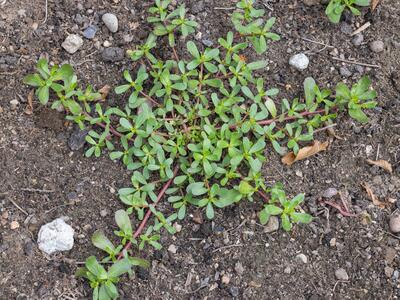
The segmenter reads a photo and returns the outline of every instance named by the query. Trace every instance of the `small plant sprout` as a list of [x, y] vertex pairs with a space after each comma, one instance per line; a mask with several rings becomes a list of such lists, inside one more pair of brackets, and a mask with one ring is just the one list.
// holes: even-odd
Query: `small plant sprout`
[[[275, 19], [264, 20], [264, 10], [254, 8], [254, 0], [240, 0], [232, 17], [235, 30], [220, 38], [216, 47], [204, 47], [189, 38], [198, 25], [186, 12], [184, 5], [172, 10], [169, 0], [156, 0], [154, 6], [150, 8], [148, 21], [155, 27], [144, 43], [127, 53], [135, 63], [132, 69], [123, 71], [120, 84], [113, 90], [120, 98], [121, 106], [109, 106], [91, 86], [82, 89], [71, 65], [49, 67], [46, 60], [40, 60], [37, 65], [37, 73], [27, 76], [24, 82], [36, 88], [36, 94], [42, 104], [64, 109], [68, 120], [88, 129], [86, 156], [98, 157], [107, 152], [112, 160], [121, 162], [131, 176], [130, 184], [119, 189], [118, 194], [122, 208], [115, 213], [114, 237], [108, 239], [102, 231], [95, 232], [92, 238], [93, 245], [106, 253], [102, 259], [88, 257], [85, 267], [77, 273], [88, 279], [93, 290], [93, 299], [115, 299], [118, 295], [116, 284], [123, 274], [133, 272], [135, 266], [146, 267], [149, 263], [134, 256], [149, 246], [155, 249], [161, 249], [161, 234], [177, 234], [172, 223], [184, 218], [193, 208], [201, 209], [209, 220], [215, 218], [217, 210], [244, 201], [263, 201], [259, 219], [264, 225], [272, 214], [280, 216], [283, 229], [290, 230], [294, 224], [312, 222], [312, 217], [301, 210], [304, 194], [298, 195], [289, 201], [281, 185], [264, 181], [263, 167], [267, 162], [265, 151], [275, 151], [282, 156], [290, 148], [296, 154], [303, 145], [314, 139], [315, 130], [333, 122], [341, 113], [346, 112], [357, 121], [364, 122], [368, 119], [365, 110], [375, 106], [376, 93], [370, 87], [370, 81], [365, 76], [351, 88], [340, 82], [334, 91], [318, 87], [315, 79], [307, 78], [304, 83], [304, 97], [281, 99], [277, 88], [271, 86], [257, 73], [268, 65], [265, 60], [251, 60], [244, 55], [251, 47], [258, 53], [266, 52], [268, 45], [280, 37], [271, 32]], [[162, 40], [170, 49], [163, 51], [162, 57], [155, 53]], [[177, 54], [175, 43], [181, 43], [184, 48]], [[111, 264], [106, 271], [105, 264]]]
[[359, 10], [355, 6], [367, 7], [370, 6], [370, 0], [330, 0], [330, 1], [325, 11], [325, 12], [329, 19], [332, 23], [339, 23], [342, 14], [345, 9], [349, 9], [352, 13], [353, 15], [358, 16], [361, 14]]

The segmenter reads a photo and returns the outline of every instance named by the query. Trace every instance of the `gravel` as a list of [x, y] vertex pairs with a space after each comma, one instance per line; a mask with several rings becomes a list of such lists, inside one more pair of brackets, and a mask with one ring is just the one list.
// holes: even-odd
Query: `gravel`
[[337, 279], [338, 280], [348, 281], [349, 279], [349, 277], [345, 269], [341, 268], [340, 268], [335, 271], [335, 276]]
[[374, 53], [379, 53], [383, 51], [384, 51], [384, 42], [379, 40], [375, 40], [377, 41], [374, 41], [369, 44], [371, 51], [376, 52]]
[[66, 224], [64, 220], [60, 218], [55, 220], [42, 226], [39, 231], [38, 236], [38, 245], [39, 249], [46, 253], [50, 255], [51, 254], [58, 251], [66, 251], [72, 249], [74, 242], [74, 230], [70, 225]]
[[18, 100], [14, 99], [10, 101], [10, 109], [12, 110], [16, 110], [18, 108], [19, 104], [20, 104]]
[[309, 63], [309, 59], [304, 53], [300, 53], [292, 56], [289, 61], [289, 64], [295, 68], [300, 71], [302, 71], [308, 68]]
[[353, 74], [352, 73], [347, 67], [343, 66], [341, 67], [340, 68], [340, 75], [343, 77], [349, 77]]
[[278, 217], [274, 216], [271, 216], [268, 221], [266, 225], [264, 227], [264, 232], [267, 233], [271, 233], [277, 231], [279, 228], [279, 221]]
[[81, 46], [82, 48], [83, 43], [83, 39], [78, 35], [74, 34], [70, 34], [65, 40], [62, 44], [62, 46], [68, 53], [73, 54], [78, 51]]
[[110, 13], [107, 13], [102, 16], [102, 20], [106, 26], [112, 33], [116, 33], [118, 30], [118, 19], [114, 14]]
[[305, 264], [308, 263], [308, 259], [306, 255], [302, 253], [301, 253], [297, 255], [296, 256], [296, 261], [300, 262]]
[[96, 33], [98, 30], [98, 28], [96, 26], [92, 25], [88, 26], [83, 32], [83, 36], [88, 39], [93, 39], [95, 37]]
[[400, 214], [396, 213], [394, 214], [392, 214], [389, 221], [389, 226], [390, 230], [394, 233], [399, 233], [400, 231]]
[[118, 47], [108, 47], [110, 48], [105, 48], [102, 52], [102, 57], [104, 61], [110, 62], [114, 62], [123, 60], [124, 56], [124, 50]]
[[357, 34], [353, 37], [352, 42], [354, 46], [360, 46], [364, 40], [364, 36], [360, 33], [361, 34]]

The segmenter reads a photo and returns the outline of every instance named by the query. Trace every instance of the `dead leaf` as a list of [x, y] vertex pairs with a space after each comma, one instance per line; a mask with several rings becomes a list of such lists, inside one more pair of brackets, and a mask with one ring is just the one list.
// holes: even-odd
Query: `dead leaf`
[[313, 145], [305, 147], [299, 150], [299, 151], [296, 157], [293, 152], [291, 152], [285, 155], [282, 159], [282, 163], [283, 163], [290, 166], [291, 165], [295, 162], [307, 158], [327, 149], [329, 142], [327, 141], [322, 143], [318, 141], [315, 141]]
[[33, 113], [33, 101], [34, 89], [32, 89], [28, 95], [27, 98], [27, 103], [28, 103], [27, 107], [26, 107], [24, 112], [28, 115], [32, 115]]
[[392, 167], [390, 163], [385, 160], [379, 160], [375, 161], [368, 159], [367, 158], [367, 162], [372, 165], [375, 165], [384, 169], [391, 173], [393, 172]]
[[381, 202], [377, 197], [372, 190], [372, 188], [368, 185], [370, 184], [365, 183], [361, 186], [363, 186], [367, 193], [369, 198], [371, 199], [374, 205], [379, 207], [383, 209], [386, 206], [385, 203]]
[[100, 100], [105, 101], [111, 89], [112, 88], [108, 85], [103, 86], [98, 92], [101, 94], [101, 99], [97, 99]]
[[372, 0], [371, 3], [371, 10], [374, 11], [378, 5], [381, 1], [382, 0]]

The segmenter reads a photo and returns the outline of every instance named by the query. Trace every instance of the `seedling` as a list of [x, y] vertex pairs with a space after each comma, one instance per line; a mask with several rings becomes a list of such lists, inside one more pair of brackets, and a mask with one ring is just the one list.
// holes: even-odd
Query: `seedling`
[[359, 6], [366, 7], [370, 6], [370, 0], [331, 0], [328, 5], [325, 11], [325, 12], [329, 19], [332, 23], [339, 23], [342, 14], [345, 9], [349, 9], [352, 13], [353, 15], [358, 16], [361, 14], [359, 9], [358, 9], [354, 6]]

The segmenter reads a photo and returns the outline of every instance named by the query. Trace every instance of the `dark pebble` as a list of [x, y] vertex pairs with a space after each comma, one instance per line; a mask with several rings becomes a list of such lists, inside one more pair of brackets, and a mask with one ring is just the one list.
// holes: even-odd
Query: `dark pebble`
[[27, 240], [29, 241], [26, 241], [23, 247], [24, 253], [27, 256], [31, 256], [33, 254], [34, 246], [33, 242], [31, 240]]
[[202, 237], [207, 237], [211, 235], [212, 235], [212, 227], [211, 222], [203, 222], [205, 223], [201, 224], [200, 229], [200, 233], [204, 236]]
[[161, 261], [163, 259], [163, 255], [162, 251], [158, 250], [155, 250], [153, 253], [153, 258], [156, 260]]
[[110, 62], [114, 62], [123, 60], [124, 56], [124, 50], [118, 47], [111, 47], [109, 48], [105, 48], [102, 53], [102, 57], [104, 61]]
[[80, 150], [84, 146], [85, 142], [85, 138], [89, 131], [90, 130], [80, 130], [78, 127], [77, 129], [73, 131], [68, 141], [68, 145], [71, 150], [74, 151]]
[[59, 266], [58, 265], [58, 270], [62, 273], [67, 274], [71, 274], [71, 267], [67, 264], [65, 262], [61, 262]]
[[150, 275], [150, 274], [148, 270], [144, 268], [140, 267], [138, 267], [137, 271], [136, 269], [136, 274], [139, 279], [147, 281], [148, 279], [149, 281]]

